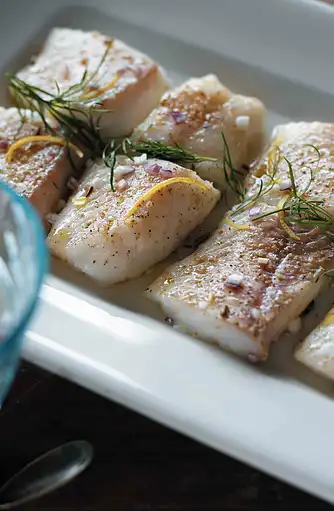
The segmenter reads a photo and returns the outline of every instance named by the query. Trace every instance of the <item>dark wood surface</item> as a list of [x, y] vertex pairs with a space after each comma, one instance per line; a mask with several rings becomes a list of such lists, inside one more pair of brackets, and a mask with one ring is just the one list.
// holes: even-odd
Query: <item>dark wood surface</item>
[[30, 365], [23, 364], [10, 394], [0, 414], [0, 484], [31, 459], [49, 449], [69, 440], [83, 438], [93, 443], [95, 450], [94, 461], [88, 470], [70, 484], [52, 495], [20, 508], [24, 510], [53, 511], [153, 511], [164, 510], [179, 511], [262, 510], [306, 510], [329, 511], [331, 506], [178, 434], [118, 405], [114, 404], [79, 387]]

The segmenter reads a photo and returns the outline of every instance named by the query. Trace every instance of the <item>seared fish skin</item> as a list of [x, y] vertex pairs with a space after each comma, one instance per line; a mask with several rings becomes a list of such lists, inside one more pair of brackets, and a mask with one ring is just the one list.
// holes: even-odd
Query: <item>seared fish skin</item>
[[[266, 359], [270, 345], [287, 327], [290, 321], [298, 317], [319, 292], [327, 279], [320, 275], [334, 264], [334, 247], [327, 237], [316, 229], [299, 231], [299, 240], [294, 239], [282, 228], [277, 213], [252, 223], [249, 219], [251, 210], [246, 210], [233, 217], [234, 227], [225, 220], [213, 236], [194, 253], [184, 260], [171, 266], [149, 288], [148, 297], [160, 303], [166, 313], [189, 332], [203, 338], [217, 343], [222, 347], [239, 355], [248, 357], [253, 361]], [[333, 177], [328, 171], [334, 164], [334, 124], [310, 123], [291, 123], [276, 129], [269, 154], [252, 169], [248, 181], [249, 197], [260, 187], [257, 181], [268, 167], [268, 156], [274, 147], [279, 146], [282, 155], [286, 156], [293, 165], [297, 186], [304, 190], [303, 184], [309, 182], [310, 168], [314, 170], [315, 176], [306, 194], [309, 199], [320, 197], [325, 200], [325, 207], [330, 210], [333, 203]], [[277, 209], [278, 203], [285, 192], [278, 185], [261, 197], [255, 206], [260, 209], [255, 215]], [[288, 167], [283, 159], [278, 166], [276, 177], [283, 185], [288, 176]], [[321, 155], [320, 162], [316, 156], [316, 151], [310, 144], [317, 147]]]
[[193, 171], [165, 161], [151, 160], [133, 162], [125, 157], [119, 157], [115, 172], [115, 193], [110, 190], [110, 170], [101, 160], [93, 163], [84, 176], [77, 193], [60, 214], [48, 237], [48, 246], [52, 253], [106, 286], [139, 276], [149, 268], [169, 255], [190, 232], [204, 220], [220, 198], [220, 194], [211, 184], [200, 179]]
[[[96, 108], [111, 109], [111, 114], [97, 115], [96, 119], [100, 118], [101, 133], [104, 138], [130, 135], [133, 130], [150, 112], [157, 104], [166, 88], [166, 83], [161, 69], [150, 58], [120, 41], [103, 35], [96, 31], [87, 32], [65, 28], [54, 28], [50, 33], [40, 53], [36, 58], [34, 62], [17, 73], [19, 78], [50, 93], [57, 94], [56, 81], [61, 92], [74, 85], [80, 83], [86, 70], [88, 78], [94, 74], [93, 80], [87, 89], [80, 92], [83, 97], [89, 96], [101, 103]], [[103, 64], [99, 67], [109, 41], [111, 46]]]
[[65, 193], [68, 180], [73, 171], [65, 146], [50, 142], [29, 142], [17, 149], [9, 163], [6, 159], [6, 153], [13, 143], [27, 137], [45, 134], [43, 125], [40, 120], [38, 115], [29, 111], [25, 111], [25, 121], [22, 125], [20, 114], [16, 108], [7, 108], [0, 107], [0, 177], [33, 204], [42, 217], [55, 210], [59, 201]]
[[328, 313], [321, 324], [311, 332], [308, 336], [297, 348], [295, 352], [295, 358], [316, 373], [329, 379], [334, 380], [334, 307]]
[[204, 178], [224, 185], [224, 175], [220, 167], [224, 156], [224, 146], [221, 134], [223, 132], [227, 140], [234, 166], [239, 169], [244, 165], [248, 166], [261, 152], [264, 139], [265, 108], [258, 99], [234, 94], [224, 86], [220, 82], [216, 76], [211, 74], [200, 78], [192, 78], [179, 87], [164, 94], [158, 106], [135, 131], [133, 137], [136, 140], [152, 139], [162, 141], [171, 145], [178, 144], [183, 147], [202, 156], [207, 156], [219, 159], [219, 164], [204, 162], [197, 164], [195, 170]]

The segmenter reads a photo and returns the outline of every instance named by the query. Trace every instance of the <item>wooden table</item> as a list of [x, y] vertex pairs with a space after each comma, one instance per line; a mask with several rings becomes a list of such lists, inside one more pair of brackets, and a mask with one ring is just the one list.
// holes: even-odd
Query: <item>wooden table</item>
[[20, 509], [33, 511], [168, 511], [275, 510], [330, 511], [330, 506], [263, 474], [163, 427], [139, 415], [30, 365], [23, 364], [10, 394], [0, 416], [0, 484], [29, 460], [49, 449], [69, 440], [82, 438], [92, 442], [95, 448], [95, 458], [90, 468], [76, 480], [52, 495]]

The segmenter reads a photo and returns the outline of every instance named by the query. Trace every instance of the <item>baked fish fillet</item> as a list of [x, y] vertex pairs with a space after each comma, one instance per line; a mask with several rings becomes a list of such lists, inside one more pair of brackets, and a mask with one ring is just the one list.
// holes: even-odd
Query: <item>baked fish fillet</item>
[[[253, 222], [251, 218], [277, 210], [292, 184], [289, 180], [288, 165], [283, 156], [287, 158], [293, 167], [297, 190], [304, 190], [309, 183], [305, 198], [323, 199], [326, 211], [333, 211], [334, 201], [334, 177], [330, 170], [334, 163], [334, 124], [310, 123], [293, 123], [278, 127], [274, 133], [270, 150], [262, 160], [252, 168], [247, 182], [248, 190], [246, 201], [259, 194], [261, 184], [265, 190], [271, 180], [264, 172], [271, 174], [275, 168], [275, 184], [271, 190], [259, 197], [249, 208], [237, 206], [231, 211], [213, 236], [194, 253], [184, 260], [173, 265], [150, 286], [148, 296], [161, 304], [166, 314], [190, 333], [219, 344], [223, 348], [254, 360], [264, 360], [267, 356], [270, 343], [278, 338], [292, 320], [296, 319], [317, 294], [328, 279], [320, 274], [334, 264], [334, 249], [328, 238], [317, 229], [304, 228], [295, 235], [283, 228], [277, 213]], [[315, 175], [310, 184], [310, 168]], [[319, 161], [317, 149], [321, 156]]]
[[295, 358], [315, 372], [324, 377], [334, 380], [334, 308], [332, 308], [326, 316], [321, 324], [314, 330], [309, 335], [297, 348], [295, 354]]
[[[92, 99], [92, 103], [99, 102], [96, 108], [111, 109], [110, 114], [97, 114], [96, 119], [100, 119], [101, 134], [105, 138], [129, 135], [138, 124], [143, 121], [150, 112], [158, 103], [167, 86], [160, 67], [147, 56], [123, 43], [122, 41], [108, 37], [96, 31], [88, 32], [65, 28], [54, 28], [50, 33], [40, 53], [32, 63], [17, 73], [19, 78], [50, 93], [58, 94], [56, 82], [61, 93], [68, 88], [81, 82], [83, 75], [87, 70], [87, 86], [82, 90], [74, 91], [73, 98], [77, 98]], [[102, 64], [102, 60], [109, 43], [110, 48]]]
[[95, 161], [87, 171], [76, 193], [58, 217], [48, 237], [50, 252], [98, 281], [103, 285], [108, 285], [137, 277], [156, 263], [167, 257], [192, 230], [201, 223], [214, 207], [220, 197], [220, 193], [208, 182], [203, 181], [192, 171], [172, 163], [158, 160], [150, 160], [133, 162], [125, 157], [119, 157], [114, 173], [115, 193], [110, 188], [110, 169], [101, 161]]
[[224, 146], [221, 134], [222, 130], [227, 140], [233, 164], [237, 168], [249, 165], [261, 152], [264, 139], [265, 109], [262, 103], [258, 99], [235, 94], [222, 85], [215, 75], [210, 74], [201, 78], [192, 78], [179, 87], [164, 94], [158, 106], [134, 132], [133, 138], [141, 140], [146, 139], [158, 140], [172, 145], [177, 144], [202, 156], [207, 156], [219, 159], [219, 164], [203, 162], [196, 165], [195, 170], [204, 178], [224, 185], [224, 176], [221, 163], [224, 157]]
[[[44, 126], [39, 119], [38, 115], [27, 110], [23, 112], [25, 119], [23, 124], [17, 108], [0, 108], [0, 179], [5, 181], [33, 204], [42, 217], [55, 210], [59, 201], [66, 193], [68, 181], [73, 171], [68, 154], [67, 148], [62, 145], [53, 142], [52, 138], [43, 140], [44, 133]], [[14, 151], [18, 141], [23, 142]], [[74, 153], [71, 160], [75, 159]]]

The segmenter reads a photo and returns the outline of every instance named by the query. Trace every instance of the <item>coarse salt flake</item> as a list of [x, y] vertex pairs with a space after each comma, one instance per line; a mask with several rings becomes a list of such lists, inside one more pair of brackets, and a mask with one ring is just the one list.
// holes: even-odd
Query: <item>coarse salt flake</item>
[[125, 179], [121, 179], [117, 184], [117, 188], [119, 191], [123, 191], [127, 189], [128, 188], [128, 184]]
[[295, 319], [290, 321], [288, 325], [288, 331], [293, 334], [297, 333], [301, 328], [302, 325], [301, 318], [299, 317]]
[[243, 115], [242, 116], [238, 116], [236, 119], [236, 124], [237, 128], [243, 129], [247, 129], [249, 125], [250, 120], [249, 116]]
[[199, 309], [203, 310], [207, 309], [208, 305], [209, 304], [205, 301], [199, 301], [198, 305]]
[[265, 266], [269, 263], [269, 259], [268, 258], [260, 257], [259, 257], [257, 261], [258, 261], [259, 264]]
[[146, 161], [147, 159], [147, 154], [144, 153], [139, 156], [134, 157], [133, 159], [135, 163], [141, 163]]
[[258, 319], [260, 316], [260, 311], [258, 309], [254, 308], [252, 308], [251, 311], [251, 315], [254, 319]]
[[135, 171], [134, 170], [132, 167], [128, 166], [120, 165], [114, 169], [114, 178], [117, 182], [117, 180], [121, 180], [123, 176], [127, 175]]
[[228, 276], [225, 283], [229, 286], [234, 287], [240, 287], [242, 283], [244, 278], [242, 274], [234, 273]]

